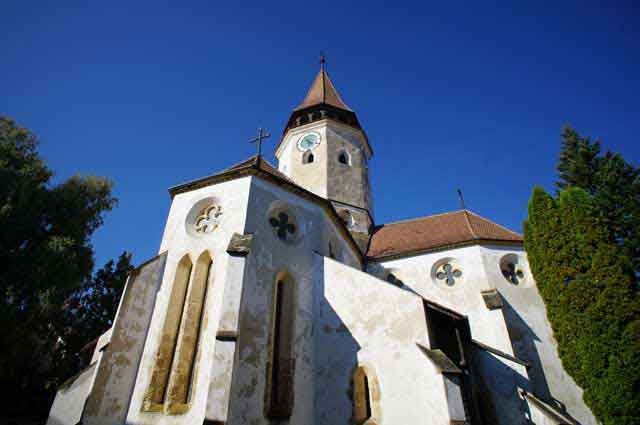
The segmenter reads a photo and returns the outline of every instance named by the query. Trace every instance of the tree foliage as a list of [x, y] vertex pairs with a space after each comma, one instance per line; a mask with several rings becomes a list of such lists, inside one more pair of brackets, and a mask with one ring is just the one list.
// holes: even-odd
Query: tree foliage
[[640, 298], [638, 293], [636, 256], [638, 228], [633, 216], [638, 207], [638, 172], [618, 155], [608, 153], [601, 156], [599, 143], [582, 138], [574, 130], [566, 129], [563, 135], [564, 141], [558, 169], [560, 173], [559, 191], [554, 198], [540, 188], [535, 188], [529, 203], [528, 219], [524, 225], [525, 244], [531, 267], [546, 305], [561, 359], [566, 370], [584, 390], [584, 400], [603, 424], [627, 425], [640, 424]]
[[[94, 265], [92, 245], [89, 238], [103, 222], [103, 214], [115, 207], [116, 201], [111, 192], [113, 183], [103, 178], [74, 176], [58, 184], [52, 184], [52, 173], [37, 152], [38, 142], [33, 134], [10, 119], [0, 116], [0, 265], [0, 347], [0, 381], [14, 399], [6, 404], [17, 411], [25, 406], [36, 411], [45, 401], [38, 404], [39, 395], [46, 400], [47, 392], [66, 376], [74, 372], [59, 354], [77, 349], [64, 339], [77, 331], [85, 337], [108, 324], [103, 317], [113, 310], [120, 287], [107, 288], [113, 281], [120, 285], [124, 271], [129, 266], [129, 255], [122, 256], [116, 265], [110, 263], [92, 279], [91, 273]], [[70, 299], [76, 299], [83, 308], [74, 310], [67, 307]]]

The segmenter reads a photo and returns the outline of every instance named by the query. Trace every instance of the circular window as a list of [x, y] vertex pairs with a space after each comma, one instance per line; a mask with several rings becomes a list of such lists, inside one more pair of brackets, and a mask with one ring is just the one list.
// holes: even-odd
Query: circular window
[[452, 258], [444, 258], [435, 263], [432, 269], [431, 277], [437, 284], [451, 288], [463, 281], [463, 271], [458, 262]]
[[524, 282], [526, 278], [526, 275], [522, 264], [520, 264], [518, 256], [515, 254], [507, 254], [501, 258], [499, 266], [501, 273], [505, 279], [509, 282], [514, 285], [518, 285]]
[[223, 213], [222, 207], [215, 198], [206, 198], [197, 202], [191, 209], [187, 216], [185, 225], [186, 225], [187, 232], [193, 236], [202, 236], [211, 233], [219, 227]]
[[289, 207], [278, 202], [270, 209], [268, 216], [268, 223], [277, 238], [284, 242], [289, 243], [295, 242], [300, 234], [300, 231], [297, 219]]

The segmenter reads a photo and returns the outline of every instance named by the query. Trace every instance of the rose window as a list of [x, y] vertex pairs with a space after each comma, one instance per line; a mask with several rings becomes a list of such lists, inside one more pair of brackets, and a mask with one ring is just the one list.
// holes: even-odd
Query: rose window
[[209, 233], [213, 231], [219, 226], [220, 218], [222, 214], [222, 209], [219, 205], [210, 205], [201, 210], [197, 216], [194, 223], [194, 228], [196, 232], [204, 234]]

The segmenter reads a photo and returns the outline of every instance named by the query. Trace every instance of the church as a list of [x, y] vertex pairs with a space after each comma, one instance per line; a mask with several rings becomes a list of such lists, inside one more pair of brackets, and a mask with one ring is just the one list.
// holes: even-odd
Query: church
[[582, 391], [564, 370], [543, 303], [530, 270], [521, 235], [466, 209], [392, 223], [375, 222], [369, 178], [369, 163], [375, 152], [355, 112], [343, 100], [322, 65], [301, 104], [292, 111], [275, 152], [277, 167], [257, 155], [222, 171], [169, 188], [171, 205], [157, 256], [140, 265], [129, 275], [112, 328], [99, 338], [88, 367], [59, 387], [47, 425], [185, 424], [232, 425], [290, 424], [301, 425], [363, 424], [368, 425], [448, 424], [491, 425], [597, 424], [582, 399]]

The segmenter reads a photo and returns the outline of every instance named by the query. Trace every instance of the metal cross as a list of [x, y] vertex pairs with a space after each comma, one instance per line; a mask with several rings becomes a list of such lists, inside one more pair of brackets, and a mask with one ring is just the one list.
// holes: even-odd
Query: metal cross
[[321, 69], [325, 70], [324, 69], [326, 60], [325, 55], [323, 51], [321, 51], [320, 54], [320, 61]]
[[263, 139], [269, 138], [271, 133], [265, 132], [264, 133], [262, 128], [259, 128], [257, 137], [254, 138], [249, 141], [251, 143], [256, 143], [257, 141], [258, 147], [258, 157], [261, 156], [261, 148]]

